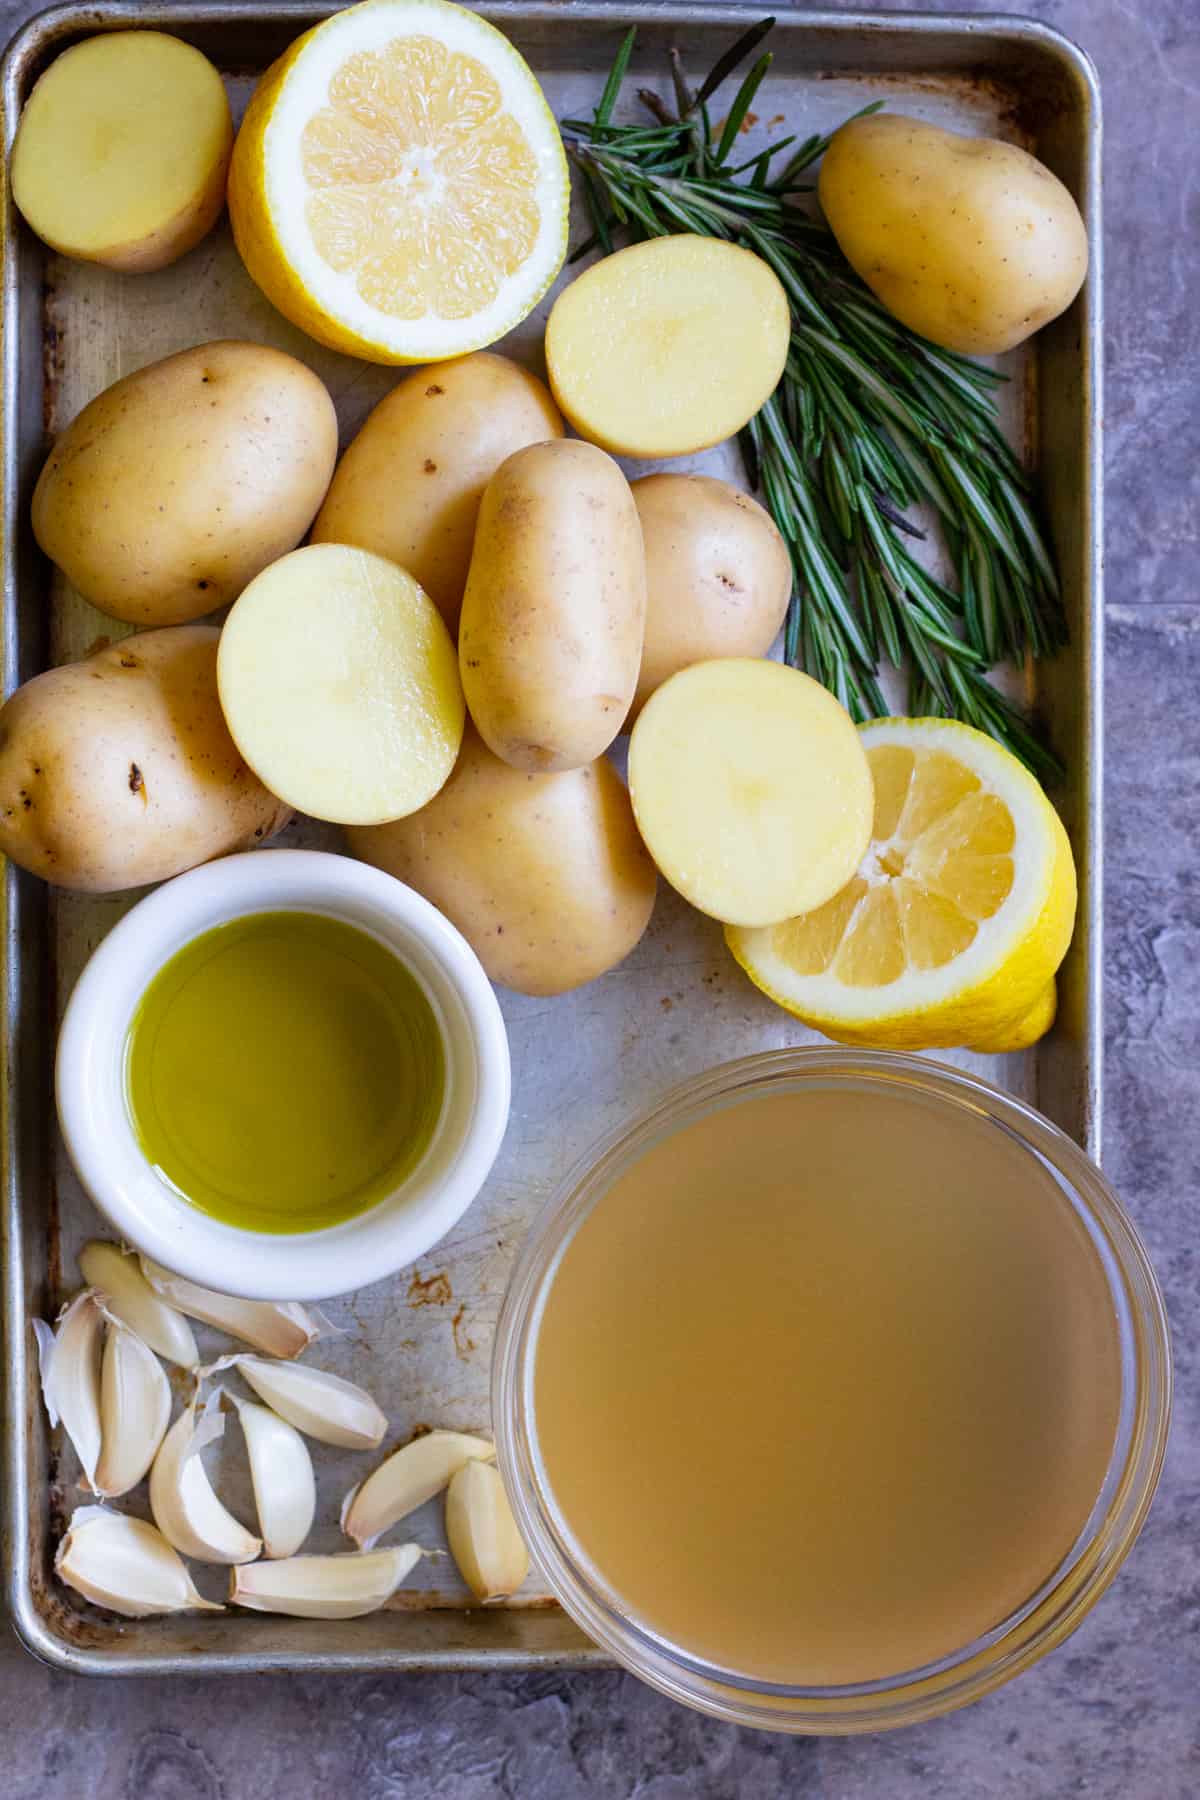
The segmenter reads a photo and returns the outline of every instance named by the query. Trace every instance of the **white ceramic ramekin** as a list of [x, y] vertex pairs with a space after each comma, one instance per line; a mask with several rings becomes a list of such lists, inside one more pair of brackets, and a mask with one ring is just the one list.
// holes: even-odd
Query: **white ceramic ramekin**
[[[191, 1280], [237, 1296], [298, 1300], [332, 1297], [383, 1278], [420, 1258], [452, 1228], [482, 1187], [501, 1144], [510, 1104], [510, 1063], [505, 1026], [491, 984], [461, 934], [427, 901], [384, 872], [342, 856], [314, 851], [263, 849], [215, 861], [164, 884], [135, 906], [94, 951], [71, 996], [59, 1040], [55, 1078], [59, 1119], [70, 1158], [87, 1192], [123, 1240]], [[365, 929], [396, 952], [420, 980], [440, 1022], [447, 1057], [443, 1110], [426, 1154], [395, 1191], [372, 1209], [335, 1227], [292, 1235], [246, 1231], [214, 1219], [180, 1198], [153, 1170], [138, 1145], [125, 1098], [124, 1063], [127, 1033], [139, 1000], [155, 972], [190, 939], [210, 928], [247, 914], [277, 910], [317, 911]]]

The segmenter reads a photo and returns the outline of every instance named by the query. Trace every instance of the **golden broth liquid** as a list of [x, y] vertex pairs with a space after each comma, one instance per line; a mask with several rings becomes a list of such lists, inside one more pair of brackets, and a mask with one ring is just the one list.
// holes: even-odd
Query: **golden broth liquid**
[[432, 1138], [440, 1114], [445, 1078], [442, 1038], [432, 1007], [415, 975], [385, 946], [364, 931], [325, 915], [283, 911], [250, 915], [203, 933], [178, 952], [154, 977], [135, 1012], [126, 1045], [126, 1094], [133, 1125], [144, 1154], [173, 1188], [198, 1208], [228, 1223], [259, 1231], [300, 1232], [333, 1226], [379, 1202], [413, 1169]]
[[951, 1657], [1022, 1607], [1067, 1558], [1099, 1496], [1115, 1442], [1121, 1390], [1120, 1332], [1110, 1284], [1090, 1231], [1050, 1171], [1000, 1128], [970, 1113], [909, 1095], [806, 1088], [739, 1100], [659, 1141], [621, 1174], [574, 1233], [551, 1280], [533, 1351], [534, 1444], [560, 1525], [594, 1580], [622, 1612], [691, 1657], [751, 1680], [799, 1687], [867, 1683]]

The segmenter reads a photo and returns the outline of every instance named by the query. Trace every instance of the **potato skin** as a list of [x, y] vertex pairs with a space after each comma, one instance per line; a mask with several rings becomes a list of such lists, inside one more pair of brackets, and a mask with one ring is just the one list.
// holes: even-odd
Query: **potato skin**
[[336, 457], [337, 426], [333, 403], [322, 382], [306, 366], [277, 349], [230, 340], [195, 346], [124, 378], [93, 399], [60, 437], [36, 484], [32, 513], [36, 540], [84, 598], [114, 618], [147, 627], [184, 623], [230, 603], [262, 568], [296, 546], [304, 536], [328, 487]]
[[636, 687], [644, 637], [646, 588], [641, 529], [631, 491], [617, 464], [603, 451], [580, 441], [563, 440], [530, 447], [508, 458], [484, 491], [460, 624], [459, 653], [466, 704], [481, 735], [496, 755], [520, 769], [547, 773], [581, 767], [601, 755], [621, 729]]
[[492, 981], [526, 994], [548, 996], [583, 985], [619, 963], [636, 946], [649, 922], [656, 892], [656, 872], [636, 830], [628, 794], [610, 764], [603, 758], [585, 767], [550, 775], [520, 772], [492, 754], [470, 726], [451, 779], [423, 810], [397, 822], [347, 830], [350, 852], [412, 886], [448, 916], [469, 941]]
[[25, 683], [0, 710], [0, 851], [24, 868], [61, 887], [107, 893], [162, 880], [212, 858], [262, 842], [287, 823], [291, 811], [264, 788], [242, 762], [223, 720], [216, 685], [217, 628], [195, 624], [134, 635], [79, 662], [46, 672]]
[[969, 354], [999, 353], [1014, 347], [1067, 308], [1081, 287], [1088, 265], [1087, 232], [1072, 195], [1051, 171], [1021, 148], [994, 139], [969, 137], [898, 115], [885, 114], [849, 122], [833, 135], [819, 174], [819, 197], [828, 221], [850, 263], [892, 313], [913, 330], [944, 347]]
[[439, 607], [452, 633], [456, 634], [483, 489], [507, 457], [526, 446], [563, 437], [563, 422], [546, 386], [523, 367], [496, 353], [478, 352], [407, 376], [374, 408], [343, 455], [312, 531], [312, 541], [353, 545], [382, 555], [410, 572]]
[[645, 639], [636, 694], [627, 723], [631, 724], [650, 694], [680, 668], [712, 658], [767, 655], [783, 623], [792, 591], [793, 573], [787, 547], [769, 515], [756, 501], [730, 484], [709, 476], [666, 472], [644, 477], [631, 485], [643, 532], [647, 582]]

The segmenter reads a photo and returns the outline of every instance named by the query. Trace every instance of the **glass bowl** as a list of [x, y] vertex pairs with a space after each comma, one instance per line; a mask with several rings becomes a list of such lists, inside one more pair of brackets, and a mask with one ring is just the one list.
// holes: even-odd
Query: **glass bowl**
[[[1034, 1109], [977, 1078], [927, 1059], [904, 1054], [828, 1048], [771, 1051], [730, 1062], [679, 1086], [632, 1124], [609, 1135], [574, 1168], [534, 1223], [511, 1281], [500, 1315], [493, 1358], [493, 1409], [500, 1465], [522, 1534], [558, 1600], [583, 1630], [629, 1670], [670, 1697], [732, 1723], [792, 1733], [842, 1734], [871, 1732], [925, 1720], [972, 1702], [1027, 1668], [1074, 1631], [1112, 1581], [1145, 1520], [1161, 1468], [1169, 1424], [1171, 1381], [1168, 1329], [1160, 1288], [1136, 1230], [1100, 1172], [1075, 1143]], [[928, 1104], [970, 1109], [1049, 1166], [1088, 1226], [1108, 1274], [1118, 1325], [1121, 1366], [1119, 1422], [1107, 1473], [1088, 1521], [1066, 1561], [1045, 1585], [996, 1628], [933, 1665], [853, 1687], [784, 1688], [737, 1677], [704, 1664], [641, 1626], [582, 1564], [559, 1517], [538, 1459], [533, 1408], [535, 1341], [541, 1306], [564, 1250], [579, 1224], [619, 1175], [655, 1142], [719, 1107], [741, 1099], [802, 1089], [815, 1084], [860, 1094], [865, 1105], [882, 1088], [907, 1090]]]

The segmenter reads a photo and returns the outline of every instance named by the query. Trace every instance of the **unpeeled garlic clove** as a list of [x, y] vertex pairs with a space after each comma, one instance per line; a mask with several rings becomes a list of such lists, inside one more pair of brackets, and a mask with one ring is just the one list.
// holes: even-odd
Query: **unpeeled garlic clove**
[[517, 1527], [498, 1469], [477, 1460], [467, 1461], [450, 1480], [446, 1503], [446, 1529], [450, 1550], [466, 1584], [477, 1599], [486, 1602], [507, 1597], [520, 1587], [529, 1572], [529, 1555]]
[[254, 1563], [231, 1571], [229, 1601], [252, 1610], [309, 1618], [342, 1619], [358, 1617], [381, 1608], [426, 1551], [414, 1543], [365, 1552], [302, 1556], [279, 1561]]
[[56, 1556], [55, 1571], [61, 1580], [91, 1602], [128, 1617], [141, 1617], [186, 1610], [225, 1611], [222, 1605], [205, 1599], [196, 1589], [184, 1563], [157, 1529], [148, 1523], [95, 1505], [76, 1508]]
[[316, 1497], [314, 1472], [308, 1447], [298, 1431], [269, 1408], [231, 1395], [237, 1410], [247, 1447], [259, 1527], [267, 1559], [291, 1558], [309, 1535], [315, 1511]]
[[195, 1400], [177, 1419], [165, 1436], [152, 1467], [149, 1491], [151, 1510], [161, 1533], [176, 1550], [199, 1561], [223, 1564], [246, 1563], [260, 1554], [263, 1545], [224, 1506], [212, 1488], [199, 1455], [201, 1449], [224, 1433], [224, 1419], [219, 1410], [219, 1394], [214, 1393], [198, 1418]]
[[85, 1485], [94, 1491], [96, 1470], [102, 1447], [100, 1396], [100, 1350], [104, 1316], [94, 1289], [84, 1289], [60, 1313], [55, 1330], [38, 1318], [32, 1321], [38, 1345], [43, 1398], [53, 1427], [61, 1423], [83, 1468]]
[[168, 1427], [172, 1394], [165, 1374], [154, 1352], [119, 1318], [103, 1309], [109, 1329], [104, 1346], [101, 1371], [102, 1446], [93, 1484], [96, 1492], [108, 1499], [128, 1493], [144, 1477], [154, 1460]]
[[227, 1296], [192, 1283], [142, 1255], [141, 1268], [152, 1290], [181, 1311], [273, 1356], [285, 1359], [295, 1358], [332, 1327], [328, 1321], [296, 1302], [252, 1301]]
[[296, 1429], [317, 1440], [350, 1449], [375, 1449], [387, 1431], [387, 1419], [368, 1392], [331, 1372], [289, 1362], [279, 1362], [239, 1353], [222, 1358], [201, 1373], [203, 1377], [234, 1367], [269, 1406]]
[[123, 1250], [118, 1244], [94, 1239], [84, 1246], [77, 1261], [86, 1282], [103, 1293], [106, 1308], [133, 1329], [147, 1346], [168, 1361], [189, 1369], [200, 1361], [195, 1339], [187, 1320], [152, 1288], [143, 1274], [137, 1254]]
[[495, 1447], [488, 1439], [448, 1430], [435, 1430], [415, 1439], [391, 1455], [344, 1499], [341, 1516], [342, 1531], [358, 1543], [360, 1549], [370, 1549], [385, 1531], [443, 1490], [458, 1470], [469, 1460], [490, 1461], [495, 1455]]

